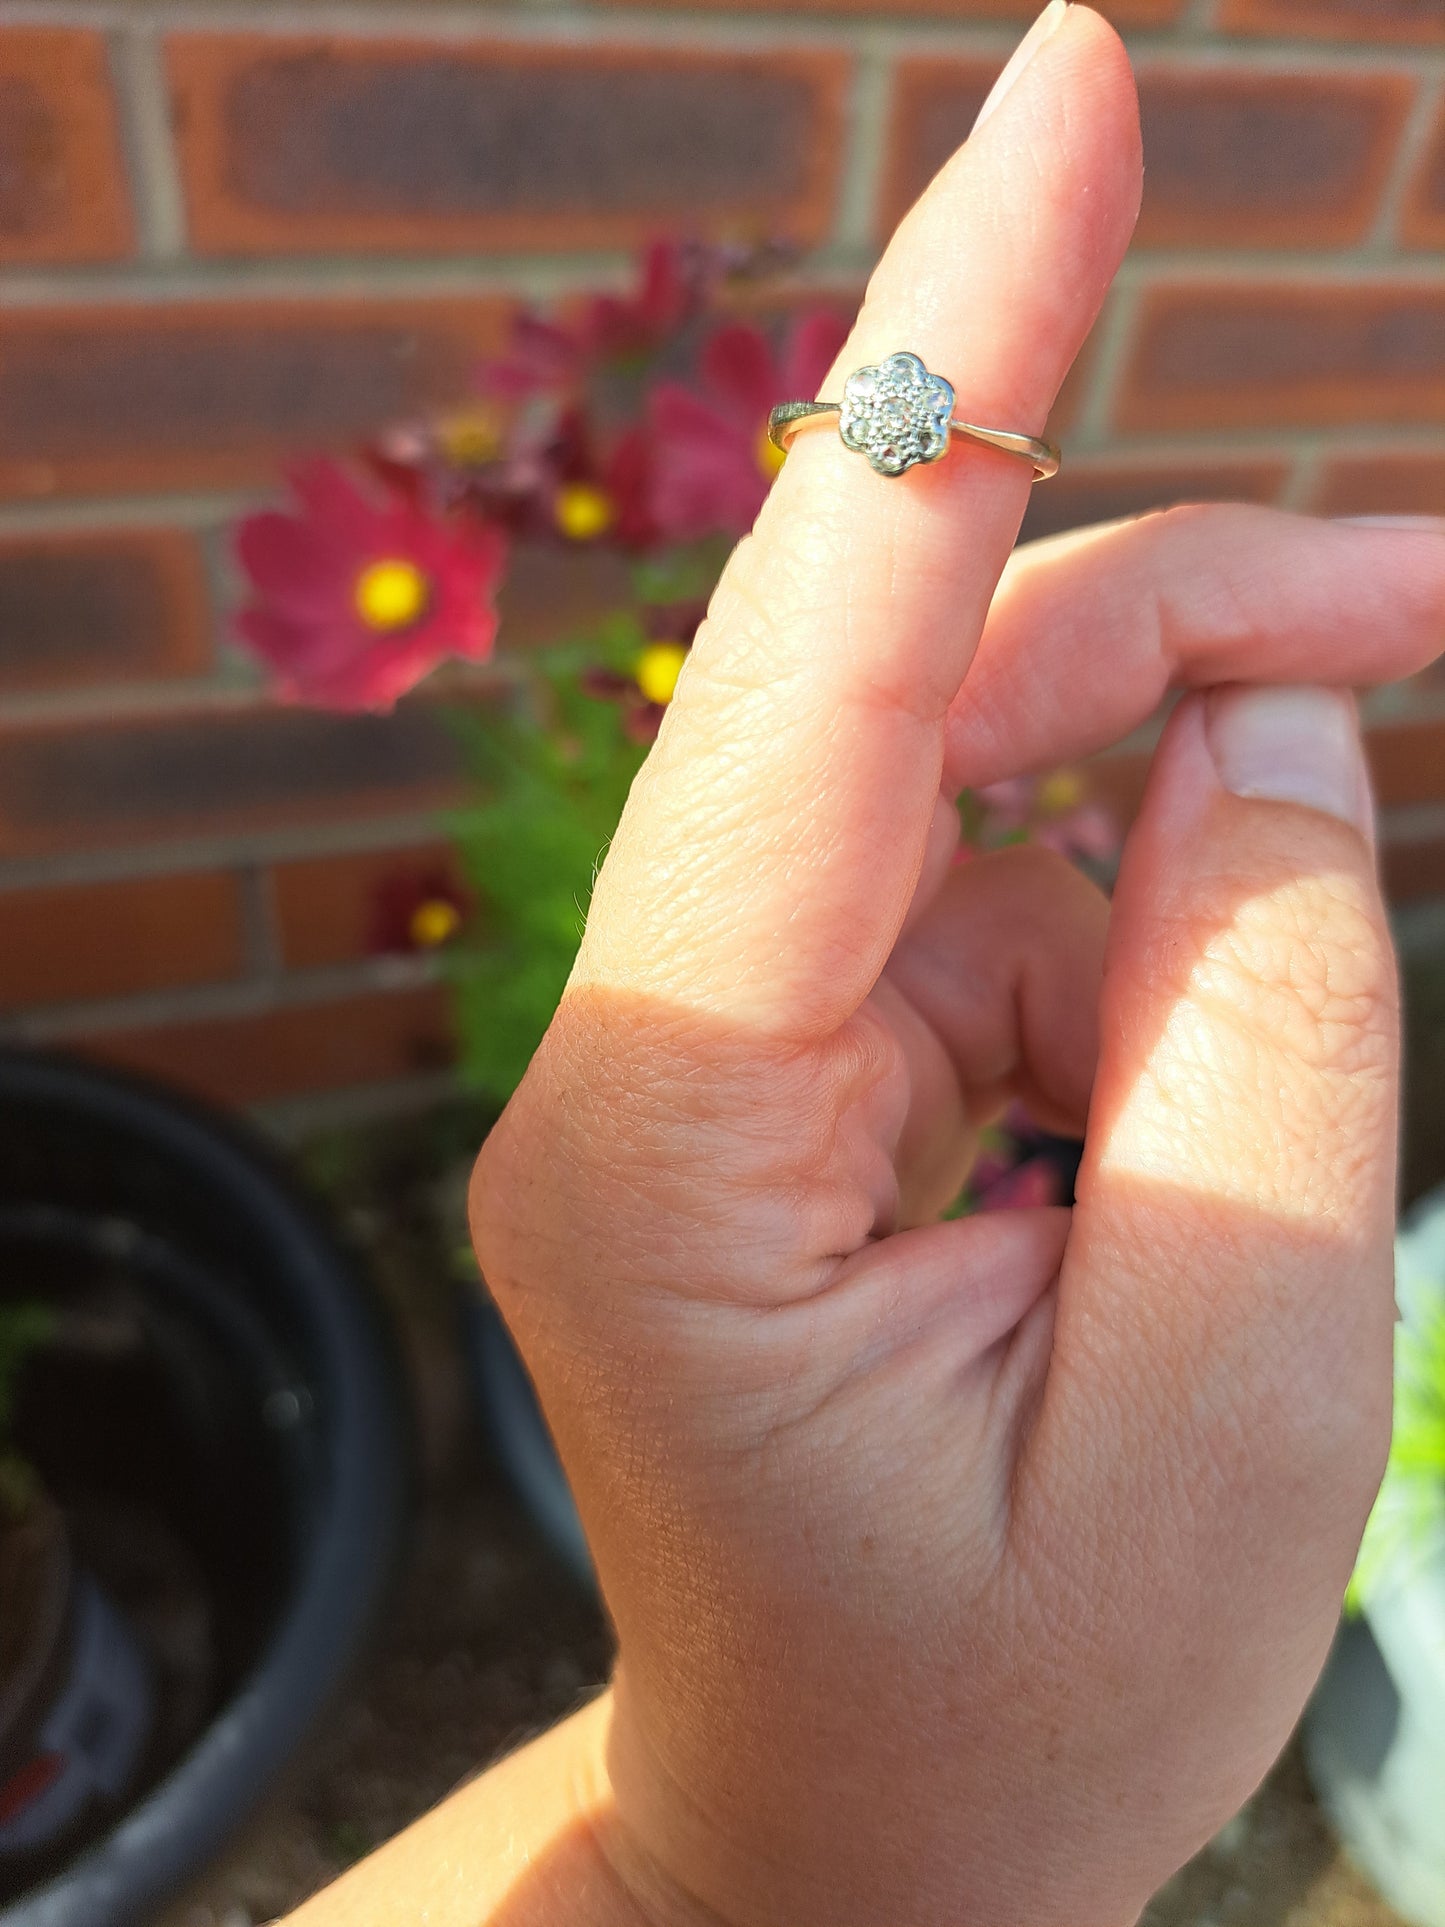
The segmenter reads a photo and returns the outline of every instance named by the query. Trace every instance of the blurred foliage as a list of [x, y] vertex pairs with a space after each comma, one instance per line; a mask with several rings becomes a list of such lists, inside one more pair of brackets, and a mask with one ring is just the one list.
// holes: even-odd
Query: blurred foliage
[[1346, 1598], [1347, 1611], [1358, 1612], [1383, 1588], [1404, 1582], [1420, 1564], [1445, 1551], [1445, 1277], [1420, 1280], [1416, 1293], [1426, 1308], [1413, 1322], [1402, 1322], [1396, 1327], [1394, 1429], [1386, 1474], [1370, 1518]]
[[647, 641], [634, 616], [617, 615], [587, 642], [539, 653], [531, 676], [508, 707], [480, 708], [455, 716], [479, 799], [453, 816], [448, 825], [482, 909], [476, 928], [446, 953], [455, 992], [463, 1076], [472, 1087], [502, 1104], [520, 1080], [558, 1004], [579, 946], [595, 877], [649, 745], [630, 735], [622, 705], [597, 698], [583, 682], [600, 665], [626, 675]]

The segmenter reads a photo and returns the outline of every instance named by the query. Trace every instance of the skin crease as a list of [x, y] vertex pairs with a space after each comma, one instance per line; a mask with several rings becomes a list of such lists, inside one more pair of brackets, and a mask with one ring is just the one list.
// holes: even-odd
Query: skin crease
[[[760, 1927], [1120, 1927], [1253, 1789], [1286, 1737], [1322, 1662], [1389, 1438], [1397, 1029], [1395, 985], [1350, 697], [1315, 689], [1266, 779], [1242, 783], [1237, 743], [1257, 711], [1243, 682], [1358, 684], [1424, 667], [1445, 631], [1445, 528], [1352, 529], [1244, 507], [1176, 512], [1010, 553], [1029, 483], [1022, 464], [975, 450], [893, 485], [819, 434], [801, 441], [725, 579], [599, 878], [581, 955], [552, 1029], [477, 1164], [471, 1214], [482, 1267], [535, 1376], [587, 1523], [621, 1655], [610, 1693], [448, 1803], [295, 1917], [307, 1927], [376, 1920], [524, 1927], [550, 1920]], [[905, 344], [957, 380], [970, 417], [1036, 431], [1097, 310], [1133, 227], [1140, 168], [1134, 89], [1121, 43], [1079, 5], [1047, 20], [1011, 88], [894, 238], [834, 377]], [[1077, 756], [1142, 722], [1170, 686], [1191, 689], [1166, 728], [1112, 902], [1037, 850], [952, 866], [952, 789]], [[936, 1223], [988, 1118], [1016, 1095], [1057, 1128], [1088, 1132], [1075, 1206]]]

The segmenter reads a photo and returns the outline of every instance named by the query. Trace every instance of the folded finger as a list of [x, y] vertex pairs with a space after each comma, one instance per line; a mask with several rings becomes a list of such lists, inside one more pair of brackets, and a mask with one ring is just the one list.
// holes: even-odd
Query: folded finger
[[1198, 505], [1065, 535], [1017, 549], [1002, 577], [976, 656], [949, 714], [945, 787], [984, 784], [1105, 748], [1147, 719], [1171, 687], [1198, 687], [1224, 682], [1326, 681], [1347, 686], [1382, 682], [1420, 671], [1445, 647], [1445, 520], [1410, 526], [1322, 521], [1260, 506]]

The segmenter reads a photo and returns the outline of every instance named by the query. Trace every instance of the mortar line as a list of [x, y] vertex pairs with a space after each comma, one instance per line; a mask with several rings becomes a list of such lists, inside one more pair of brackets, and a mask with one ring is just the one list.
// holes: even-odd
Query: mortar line
[[151, 493], [134, 496], [102, 496], [67, 499], [48, 498], [0, 503], [0, 539], [12, 539], [32, 534], [52, 534], [183, 529], [202, 531], [227, 524], [275, 492], [262, 484], [253, 493], [208, 495], [179, 490], [173, 494]]
[[835, 246], [843, 250], [876, 248], [875, 222], [880, 198], [886, 154], [893, 65], [887, 53], [871, 44], [858, 48], [849, 110], [850, 138], [840, 189], [837, 215], [832, 238]]
[[1369, 244], [1384, 254], [1397, 245], [1406, 196], [1421, 166], [1445, 99], [1445, 74], [1435, 74], [1422, 80], [1403, 129], [1391, 170], [1384, 187]]
[[275, 982], [286, 970], [279, 910], [271, 866], [252, 860], [237, 867], [235, 873], [240, 899], [244, 966], [255, 979]]
[[1080, 453], [1095, 452], [1112, 441], [1111, 423], [1130, 348], [1135, 337], [1140, 291], [1136, 285], [1117, 283], [1104, 312], [1097, 345], [1086, 351], [1093, 355], [1085, 403], [1067, 441]]
[[[0, 299], [12, 312], [27, 308], [178, 304], [298, 302], [414, 302], [546, 298], [625, 279], [630, 270], [630, 253], [572, 256], [404, 256], [264, 257], [244, 262], [177, 261], [136, 263], [118, 272], [99, 268], [0, 270]], [[1429, 250], [1392, 258], [1371, 242], [1340, 250], [1310, 249], [1282, 256], [1266, 248], [1156, 248], [1131, 255], [1120, 272], [1123, 281], [1141, 277], [1262, 287], [1345, 281], [1364, 287], [1402, 286], [1432, 289], [1439, 286], [1438, 259]], [[810, 254], [794, 279], [804, 281], [857, 269], [851, 251], [831, 242]]]
[[124, 144], [132, 175], [142, 257], [153, 262], [172, 261], [184, 253], [186, 238], [184, 199], [172, 144], [169, 101], [156, 34], [141, 23], [111, 32], [109, 47], [124, 134]]
[[294, 972], [272, 979], [243, 978], [227, 983], [168, 987], [135, 995], [29, 1007], [16, 1015], [22, 1034], [38, 1040], [97, 1030], [132, 1031], [163, 1025], [232, 1019], [311, 1007], [368, 991], [401, 992], [438, 981], [436, 962], [431, 956], [389, 955], [320, 969]]
[[328, 824], [296, 824], [262, 832], [218, 832], [164, 843], [62, 852], [0, 861], [0, 892], [128, 880], [240, 867], [248, 863], [272, 863], [389, 851], [437, 842], [441, 811], [418, 811], [387, 816], [365, 817]]
[[1323, 437], [1311, 436], [1301, 440], [1291, 474], [1287, 479], [1281, 496], [1280, 507], [1298, 511], [1306, 509], [1316, 494], [1324, 464], [1326, 450]]
[[464, 1088], [456, 1071], [433, 1071], [330, 1092], [306, 1093], [291, 1097], [265, 1100], [249, 1109], [252, 1121], [292, 1147], [338, 1129], [408, 1117], [428, 1111], [464, 1095]]
[[[817, 13], [698, 12], [620, 8], [603, 13], [585, 6], [471, 7], [462, 0], [417, 0], [409, 7], [378, 3], [362, 13], [336, 0], [158, 0], [142, 9], [142, 0], [8, 0], [6, 20], [116, 28], [140, 20], [157, 31], [248, 31], [281, 35], [342, 34], [351, 39], [486, 40], [565, 44], [614, 41], [618, 44], [708, 46], [729, 50], [793, 45], [836, 48], [882, 30], [893, 46], [1006, 55], [1028, 24], [1026, 19], [961, 23], [938, 14], [889, 21], [884, 28], [867, 16], [820, 17]], [[1248, 58], [1251, 67], [1269, 61], [1355, 73], [1405, 65], [1417, 71], [1445, 72], [1445, 49], [1438, 44], [1303, 41], [1286, 35], [1250, 36], [1215, 32], [1208, 44]], [[1204, 50], [1187, 16], [1185, 22], [1129, 29], [1127, 37], [1134, 52]]]

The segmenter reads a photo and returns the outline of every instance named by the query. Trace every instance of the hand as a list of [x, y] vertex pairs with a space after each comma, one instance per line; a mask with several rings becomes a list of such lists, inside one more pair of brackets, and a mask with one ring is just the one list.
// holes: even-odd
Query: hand
[[[599, 879], [581, 955], [555, 1024], [477, 1166], [472, 1213], [483, 1269], [534, 1372], [586, 1520], [621, 1649], [605, 1757], [613, 1794], [607, 1849], [653, 1919], [681, 1909], [744, 1927], [1092, 1927], [1124, 1922], [1256, 1785], [1296, 1717], [1323, 1658], [1389, 1437], [1396, 1037], [1394, 976], [1370, 844], [1370, 799], [1348, 696], [1245, 684], [1351, 684], [1413, 672], [1441, 645], [1445, 531], [1337, 526], [1244, 507], [1178, 511], [1009, 553], [1030, 484], [1025, 464], [974, 446], [891, 483], [821, 430], [800, 437], [754, 534], [734, 556]], [[1042, 21], [1007, 92], [897, 233], [831, 381], [902, 346], [954, 380], [967, 417], [1036, 432], [1099, 307], [1133, 228], [1141, 177], [1135, 98], [1124, 49], [1102, 19], [1080, 6]], [[1081, 755], [1142, 722], [1171, 685], [1189, 687], [1161, 742], [1112, 906], [1062, 863], [1027, 849], [954, 868], [955, 789]], [[985, 1121], [1016, 1096], [1044, 1123], [1088, 1133], [1076, 1205], [939, 1223]]]

